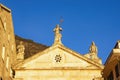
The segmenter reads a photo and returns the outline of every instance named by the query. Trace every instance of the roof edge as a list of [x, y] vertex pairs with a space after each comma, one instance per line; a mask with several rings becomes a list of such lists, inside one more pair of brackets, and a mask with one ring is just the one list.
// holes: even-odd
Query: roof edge
[[[79, 54], [76, 52], [62, 45], [58, 45], [56, 46], [52, 46], [39, 53], [38, 51], [38, 54], [35, 55], [30, 57], [30, 58], [27, 59], [22, 62], [15, 65], [15, 66], [13, 67], [17, 69], [19, 65], [23, 65], [24, 64], [32, 59], [36, 58], [38, 56], [36, 55], [41, 55], [45, 53], [49, 50], [50, 50], [60, 47], [58, 48], [62, 48], [66, 50], [76, 56], [85, 60], [86, 61], [95, 65], [101, 69], [105, 68], [104, 67], [104, 65], [96, 63], [93, 61], [89, 61], [88, 58], [85, 57], [80, 54]], [[76, 54], [73, 54], [74, 53]]]
[[8, 12], [12, 12], [10, 11], [12, 10], [2, 4], [0, 2], [0, 7], [1, 7], [8, 11]]

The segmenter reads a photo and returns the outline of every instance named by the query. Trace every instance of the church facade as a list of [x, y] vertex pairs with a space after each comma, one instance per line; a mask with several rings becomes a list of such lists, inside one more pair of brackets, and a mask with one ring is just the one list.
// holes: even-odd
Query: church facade
[[[14, 80], [102, 80], [102, 71], [104, 67], [103, 66], [100, 59], [98, 58], [97, 53], [97, 49], [95, 45], [95, 43], [92, 43], [91, 47], [90, 45], [90, 53], [86, 54], [87, 55], [82, 55], [66, 47], [62, 44], [61, 38], [62, 36], [60, 32], [62, 30], [59, 25], [57, 25], [54, 30], [55, 34], [55, 39], [53, 45], [38, 53], [26, 59], [23, 58], [24, 56], [24, 54], [22, 54], [21, 53], [23, 53], [22, 50], [19, 54], [19, 52], [18, 53], [17, 62], [19, 62], [15, 64], [13, 68], [15, 71]], [[20, 46], [24, 49], [21, 44], [17, 46]], [[18, 55], [20, 54], [22, 55], [20, 56]], [[22, 59], [21, 57], [22, 56]]]
[[[36, 43], [31, 40], [28, 40], [20, 37], [14, 34], [14, 29], [12, 23], [12, 21], [11, 10], [4, 6], [5, 5], [0, 4], [0, 32], [3, 32], [1, 33], [0, 34], [0, 64], [1, 62], [0, 69], [0, 79], [3, 80], [103, 80], [103, 70], [103, 68], [105, 72], [104, 73], [107, 74], [106, 70], [104, 68], [104, 64], [103, 66], [102, 61], [98, 56], [98, 52], [97, 47], [93, 41], [90, 47], [89, 52], [90, 53], [84, 54], [84, 55], [70, 49], [63, 44], [61, 40], [62, 36], [61, 31], [63, 30], [62, 29], [58, 24], [54, 29], [54, 36], [55, 34], [54, 42], [51, 46], [47, 46], [42, 44]], [[106, 75], [104, 76], [105, 78], [106, 76]], [[110, 80], [112, 79], [107, 79]]]

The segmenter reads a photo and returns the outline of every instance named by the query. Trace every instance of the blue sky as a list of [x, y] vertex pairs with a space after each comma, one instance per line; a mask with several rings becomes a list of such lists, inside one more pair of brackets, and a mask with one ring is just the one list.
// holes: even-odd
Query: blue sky
[[63, 28], [62, 35], [62, 41], [64, 45], [73, 50], [82, 54], [88, 53], [91, 42], [94, 41], [96, 44], [98, 48], [98, 56], [103, 59], [103, 64], [106, 60], [106, 59], [114, 46], [119, 39], [120, 41], [120, 0], [0, 0], [0, 2], [8, 7], [12, 10], [12, 14], [14, 27], [15, 34], [16, 34], [24, 38], [31, 39], [35, 41], [49, 46], [53, 44], [54, 39], [54, 35], [53, 30], [56, 25], [60, 23], [60, 21], [61, 15], [64, 20], [61, 27]]

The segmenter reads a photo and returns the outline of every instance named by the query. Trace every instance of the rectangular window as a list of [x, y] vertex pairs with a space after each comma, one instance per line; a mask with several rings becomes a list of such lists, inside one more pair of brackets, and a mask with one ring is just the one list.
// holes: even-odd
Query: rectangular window
[[110, 73], [107, 80], [114, 80], [113, 76], [113, 72], [110, 72]]
[[9, 57], [7, 55], [6, 63], [6, 67], [8, 70], [9, 66]]
[[12, 73], [13, 74], [12, 68], [10, 68], [10, 72], [8, 73], [10, 73], [10, 77], [13, 77]]
[[8, 41], [10, 41], [10, 34], [8, 34]]
[[12, 52], [14, 49], [14, 45], [12, 43]]
[[116, 76], [118, 79], [119, 73], [119, 68], [118, 63], [115, 67]]
[[2, 57], [4, 61], [5, 55], [5, 46], [3, 46], [2, 49]]
[[4, 27], [5, 32], [6, 30], [6, 22], [3, 23]]

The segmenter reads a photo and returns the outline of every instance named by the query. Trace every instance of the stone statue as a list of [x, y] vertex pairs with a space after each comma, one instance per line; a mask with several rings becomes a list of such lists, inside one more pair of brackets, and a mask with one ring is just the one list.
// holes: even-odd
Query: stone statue
[[98, 52], [97, 47], [93, 41], [92, 43], [89, 50], [89, 54], [86, 56], [89, 56], [89, 58], [96, 62], [100, 63], [101, 65], [102, 63], [102, 62], [100, 58], [99, 58], [97, 54]]
[[117, 41], [117, 48], [120, 49], [120, 41]]
[[94, 42], [92, 42], [92, 43], [89, 50], [91, 54], [92, 53], [96, 53], [96, 55], [98, 51], [96, 46]]
[[57, 25], [54, 30], [55, 34], [55, 39], [54, 44], [59, 43], [61, 43], [61, 39], [62, 35], [61, 35], [60, 31], [62, 31], [62, 28], [58, 26], [60, 25]]
[[23, 60], [24, 58], [24, 52], [25, 48], [22, 41], [20, 41], [20, 43], [17, 47], [17, 59], [19, 60]]

